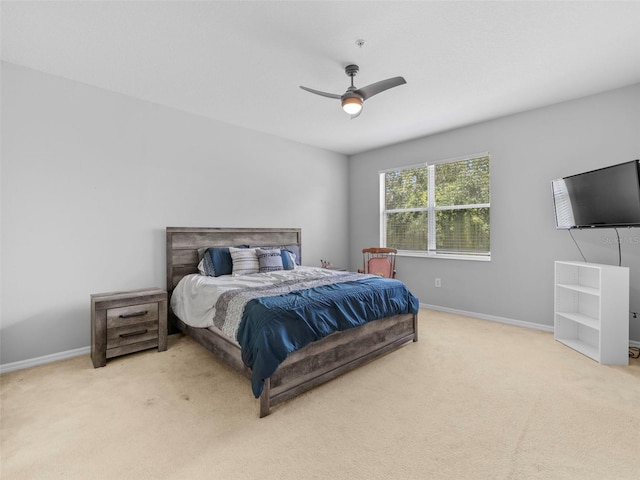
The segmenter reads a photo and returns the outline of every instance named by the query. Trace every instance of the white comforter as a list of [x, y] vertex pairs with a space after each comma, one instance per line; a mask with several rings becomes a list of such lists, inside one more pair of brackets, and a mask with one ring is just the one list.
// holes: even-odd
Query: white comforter
[[232, 289], [244, 287], [257, 287], [266, 286], [293, 279], [303, 279], [311, 277], [324, 276], [344, 275], [346, 272], [331, 270], [315, 267], [298, 266], [296, 269], [236, 276], [228, 275], [212, 277], [195, 274], [188, 275], [182, 278], [174, 290], [171, 297], [171, 306], [174, 313], [185, 323], [194, 327], [207, 328], [212, 326], [215, 313], [215, 305], [218, 298], [222, 293]]

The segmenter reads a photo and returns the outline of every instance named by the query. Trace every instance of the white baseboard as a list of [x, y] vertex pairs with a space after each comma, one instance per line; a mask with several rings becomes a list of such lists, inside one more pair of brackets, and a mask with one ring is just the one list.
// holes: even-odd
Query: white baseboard
[[[0, 374], [28, 368], [71, 358], [83, 355], [88, 355], [91, 351], [90, 346], [76, 349], [12, 363], [0, 365]], [[420, 307], [475, 318], [544, 331], [553, 332], [553, 326], [528, 322], [501, 317], [483, 314], [433, 305], [420, 303]], [[630, 341], [630, 346], [640, 348], [640, 341]]]
[[87, 346], [72, 350], [57, 353], [34, 358], [0, 365], [0, 374], [11, 372], [58, 361], [89, 354], [91, 353], [91, 347]]
[[[553, 332], [554, 330], [553, 326], [517, 320], [501, 317], [483, 314], [433, 305], [420, 303], [420, 307], [454, 314], [507, 324], [545, 331], [549, 332]], [[629, 345], [633, 347], [640, 348], [640, 341], [629, 340]]]
[[551, 332], [554, 330], [553, 326], [511, 319], [503, 317], [494, 316], [445, 307], [435, 305], [421, 304], [420, 306], [424, 308], [475, 318], [523, 327]]

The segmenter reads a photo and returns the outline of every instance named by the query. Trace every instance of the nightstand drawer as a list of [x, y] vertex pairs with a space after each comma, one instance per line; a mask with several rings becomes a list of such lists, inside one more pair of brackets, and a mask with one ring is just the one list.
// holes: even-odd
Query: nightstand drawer
[[107, 330], [114, 328], [122, 327], [139, 324], [139, 323], [158, 320], [158, 302], [154, 302], [150, 303], [132, 305], [116, 308], [107, 309]]
[[142, 322], [131, 325], [122, 326], [115, 328], [107, 328], [107, 349], [109, 349], [131, 344], [153, 340], [158, 338], [158, 320], [152, 320], [154, 321]]

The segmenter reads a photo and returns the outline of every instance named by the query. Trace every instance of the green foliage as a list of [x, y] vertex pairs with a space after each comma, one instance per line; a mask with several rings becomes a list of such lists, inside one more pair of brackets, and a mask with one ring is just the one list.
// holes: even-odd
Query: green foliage
[[489, 156], [472, 159], [436, 165], [435, 170], [435, 181], [436, 189], [435, 196], [436, 206], [446, 206], [461, 205], [482, 204], [490, 202], [490, 193]]
[[[428, 211], [435, 212], [435, 247], [438, 252], [487, 254], [490, 249], [490, 167], [489, 156], [429, 166], [423, 166], [385, 173], [385, 210], [404, 210], [406, 211], [386, 213], [386, 245], [401, 250], [427, 251], [428, 247]], [[428, 205], [428, 195], [429, 175], [433, 175], [435, 184], [434, 205]]]
[[427, 203], [428, 183], [428, 172], [426, 166], [414, 168], [385, 173], [385, 201], [386, 209], [403, 209], [424, 207]]
[[428, 246], [427, 239], [427, 211], [413, 211], [411, 212], [405, 212], [391, 213], [387, 214], [386, 219], [387, 223], [386, 228], [386, 246], [400, 250], [411, 250], [426, 251]]
[[462, 209], [438, 211], [436, 223], [436, 250], [440, 252], [486, 253], [490, 252], [489, 208], [474, 208], [472, 209]]

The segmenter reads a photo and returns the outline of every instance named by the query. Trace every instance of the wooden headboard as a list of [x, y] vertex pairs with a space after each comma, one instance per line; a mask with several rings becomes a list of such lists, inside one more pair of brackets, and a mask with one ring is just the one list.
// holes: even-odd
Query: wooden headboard
[[169, 295], [180, 280], [186, 275], [196, 273], [199, 261], [197, 249], [207, 247], [226, 247], [238, 245], [261, 246], [273, 246], [298, 245], [300, 249], [300, 257], [302, 252], [301, 243], [301, 229], [297, 228], [231, 228], [209, 227], [166, 227], [166, 267], [167, 289]]

